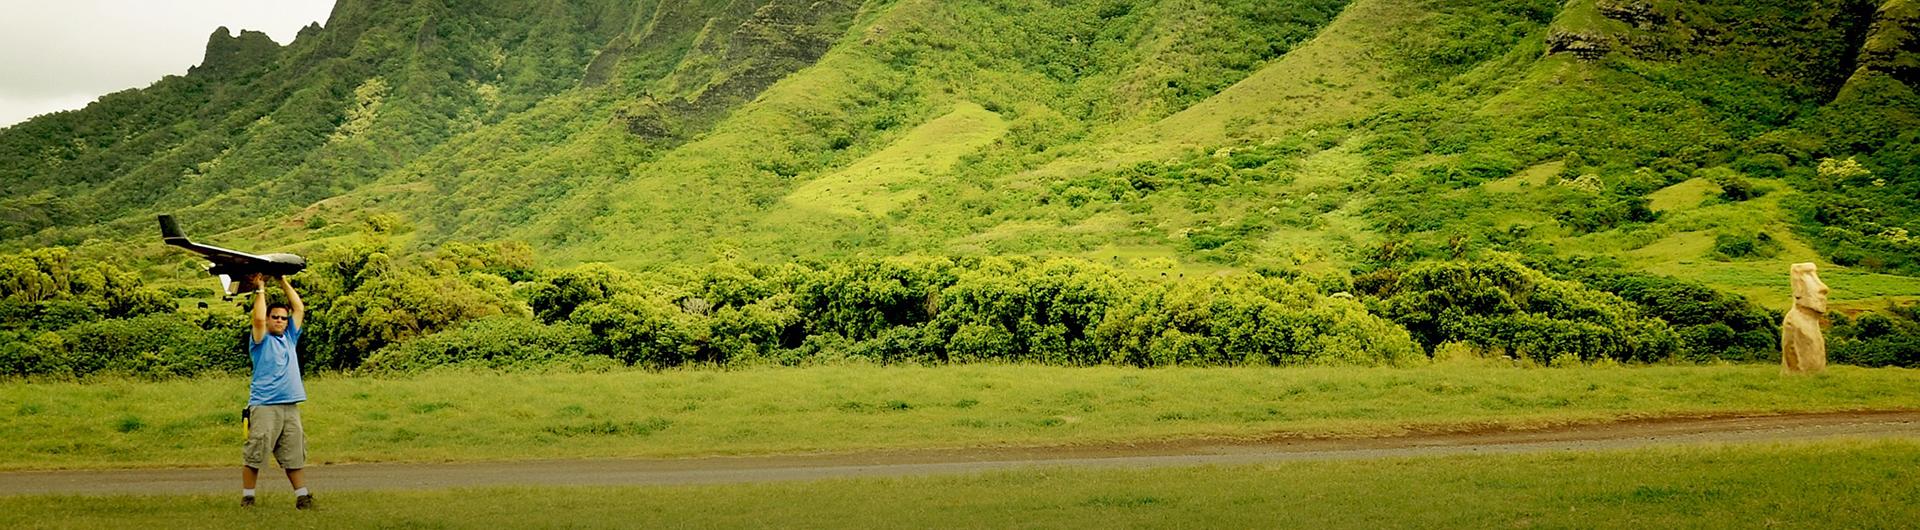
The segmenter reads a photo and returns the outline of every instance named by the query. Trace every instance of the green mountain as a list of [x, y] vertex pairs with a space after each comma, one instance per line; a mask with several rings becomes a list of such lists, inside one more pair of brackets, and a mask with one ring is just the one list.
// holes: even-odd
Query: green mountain
[[1672, 275], [1784, 306], [1786, 262], [1820, 261], [1843, 307], [1920, 295], [1920, 37], [1920, 4], [1910, 0], [1771, 1], [1585, 0], [740, 0], [705, 2], [558, 0], [341, 0], [328, 20], [281, 46], [258, 32], [216, 30], [202, 64], [185, 74], [0, 130], [0, 251], [58, 245], [153, 265], [148, 274], [190, 279], [193, 272], [152, 237], [154, 213], [175, 213], [193, 233], [231, 246], [317, 249], [376, 225], [416, 252], [454, 241], [523, 240], [551, 265], [606, 261], [630, 270], [735, 257], [761, 263], [862, 257], [1018, 255], [1073, 256], [1118, 264], [1171, 261], [1180, 271], [1259, 270], [1362, 275], [1415, 262], [1502, 257]]

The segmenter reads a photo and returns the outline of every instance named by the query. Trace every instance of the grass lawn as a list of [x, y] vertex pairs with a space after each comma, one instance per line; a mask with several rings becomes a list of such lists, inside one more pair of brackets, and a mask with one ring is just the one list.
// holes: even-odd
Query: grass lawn
[[434, 491], [318, 492], [320, 511], [297, 513], [282, 489], [251, 511], [238, 508], [236, 495], [0, 498], [0, 528], [189, 527], [336, 528], [340, 527], [907, 528], [1536, 528], [1747, 528], [1770, 527], [1875, 528], [1910, 527], [1920, 514], [1920, 441], [1840, 441], [1802, 444], [1681, 447], [1608, 452], [1279, 463], [1259, 466], [1168, 468], [1137, 470], [1026, 470], [955, 476], [679, 487], [489, 488]]
[[[643, 457], [860, 451], [884, 449], [1082, 444], [1201, 437], [1387, 435], [1419, 430], [1456, 430], [1490, 425], [1531, 426], [1669, 415], [1920, 408], [1920, 370], [1836, 367], [1818, 376], [1784, 377], [1771, 365], [1527, 368], [1451, 363], [1418, 368], [1068, 368], [1025, 366], [882, 367], [862, 366], [572, 374], [439, 373], [401, 379], [332, 376], [310, 379], [303, 412], [313, 462], [512, 460], [585, 457]], [[229, 465], [236, 460], [243, 435], [237, 420], [248, 382], [239, 376], [155, 382], [110, 380], [81, 383], [0, 383], [0, 469], [101, 468]]]

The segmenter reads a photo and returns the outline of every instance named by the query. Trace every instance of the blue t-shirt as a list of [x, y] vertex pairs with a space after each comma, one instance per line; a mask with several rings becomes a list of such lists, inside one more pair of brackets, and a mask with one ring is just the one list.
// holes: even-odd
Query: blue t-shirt
[[290, 322], [284, 335], [277, 335], [267, 332], [259, 342], [253, 342], [249, 334], [252, 375], [248, 406], [298, 403], [306, 400], [295, 349], [302, 330]]

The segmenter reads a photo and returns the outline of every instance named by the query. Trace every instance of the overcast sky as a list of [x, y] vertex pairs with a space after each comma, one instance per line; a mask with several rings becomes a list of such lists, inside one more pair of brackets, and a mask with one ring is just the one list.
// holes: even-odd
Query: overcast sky
[[182, 74], [202, 60], [206, 41], [215, 29], [224, 25], [237, 34], [243, 29], [262, 31], [284, 46], [305, 24], [324, 22], [335, 0], [0, 0], [0, 128], [44, 113], [81, 108], [102, 95], [124, 89], [146, 87], [167, 74]]

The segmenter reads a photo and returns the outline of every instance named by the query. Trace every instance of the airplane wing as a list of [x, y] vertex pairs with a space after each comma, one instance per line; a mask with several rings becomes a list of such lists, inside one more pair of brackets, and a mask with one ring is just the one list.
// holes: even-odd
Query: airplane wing
[[268, 259], [264, 257], [228, 249], [195, 243], [191, 242], [179, 228], [175, 220], [169, 215], [159, 215], [159, 222], [164, 243], [182, 248], [202, 255], [215, 264], [237, 266], [260, 265], [270, 263]]

